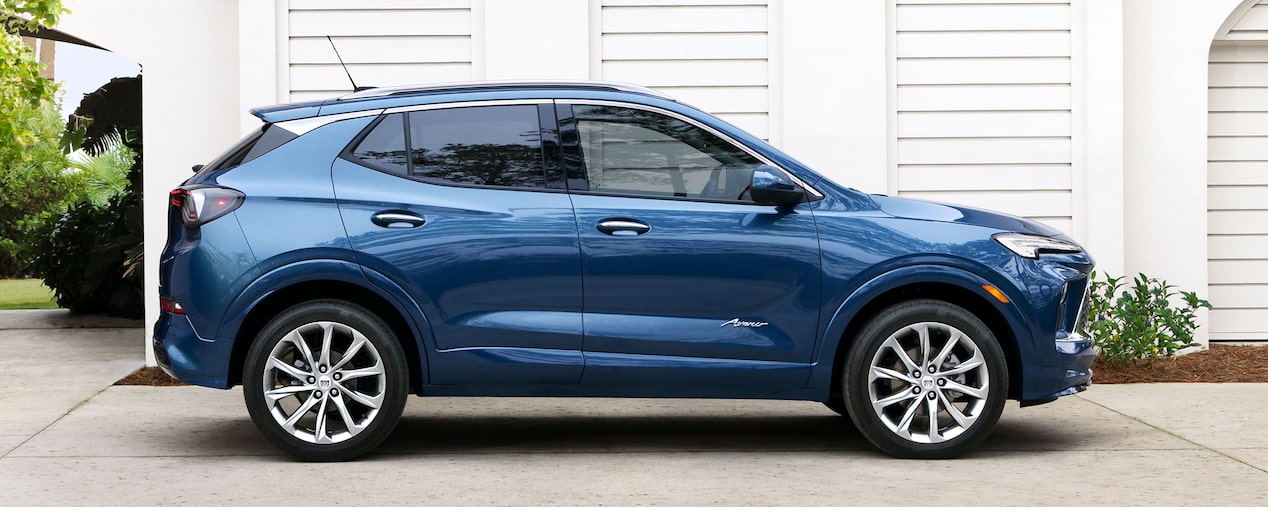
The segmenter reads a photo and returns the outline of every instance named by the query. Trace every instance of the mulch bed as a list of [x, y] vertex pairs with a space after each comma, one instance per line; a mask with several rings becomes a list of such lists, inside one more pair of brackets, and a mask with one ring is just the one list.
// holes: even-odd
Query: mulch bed
[[1197, 383], [1253, 382], [1268, 382], [1268, 346], [1211, 345], [1210, 349], [1172, 358], [1155, 360], [1152, 364], [1141, 363], [1134, 366], [1125, 366], [1104, 361], [1099, 358], [1093, 364], [1093, 384], [1102, 384], [1178, 382]]
[[[1094, 376], [1093, 381], [1097, 384], [1180, 382], [1268, 382], [1268, 346], [1212, 345], [1209, 350], [1189, 354], [1173, 358], [1156, 360], [1151, 365], [1143, 363], [1133, 366], [1124, 366], [1099, 359], [1093, 364]], [[167, 386], [180, 386], [185, 384], [169, 376], [157, 367], [144, 367], [117, 381], [115, 385]]]
[[157, 367], [143, 367], [116, 382], [114, 385], [153, 386], [178, 386], [187, 385], [168, 375]]

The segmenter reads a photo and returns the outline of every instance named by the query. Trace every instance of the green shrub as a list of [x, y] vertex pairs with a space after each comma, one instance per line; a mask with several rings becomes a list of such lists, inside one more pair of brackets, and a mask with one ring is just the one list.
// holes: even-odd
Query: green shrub
[[59, 144], [63, 124], [55, 103], [45, 102], [34, 108], [20, 102], [4, 106], [13, 108], [12, 114], [23, 130], [32, 134], [21, 143], [0, 142], [0, 279], [24, 276], [23, 266], [33, 247], [34, 231], [40, 228], [45, 221], [56, 220], [56, 214], [65, 208], [74, 189], [74, 180], [63, 172], [68, 164]]
[[[1195, 345], [1194, 333], [1197, 328], [1196, 313], [1199, 308], [1212, 308], [1208, 301], [1198, 298], [1195, 292], [1176, 291], [1174, 286], [1165, 281], [1140, 274], [1134, 279], [1131, 287], [1124, 286], [1123, 277], [1099, 279], [1094, 271], [1091, 280], [1091, 296], [1089, 312], [1089, 329], [1103, 359], [1117, 363], [1135, 365], [1142, 361], [1149, 365], [1155, 359], [1173, 356], [1182, 349]], [[1172, 307], [1177, 302], [1183, 304]]]
[[127, 270], [130, 257], [137, 255], [142, 238], [132, 233], [120, 217], [130, 214], [122, 196], [117, 196], [108, 204], [100, 207], [87, 202], [74, 205], [56, 221], [46, 225], [38, 236], [41, 242], [31, 262], [32, 271], [55, 291], [58, 304], [75, 312], [90, 313], [105, 313], [117, 316], [139, 318], [143, 312], [143, 294], [139, 270]]

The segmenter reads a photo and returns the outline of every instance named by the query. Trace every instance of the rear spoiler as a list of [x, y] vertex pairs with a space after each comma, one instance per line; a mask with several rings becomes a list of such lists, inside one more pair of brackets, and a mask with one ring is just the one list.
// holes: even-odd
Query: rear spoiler
[[319, 100], [306, 102], [265, 106], [250, 109], [250, 113], [265, 122], [270, 123], [274, 123], [291, 120], [318, 116], [322, 107], [328, 100]]

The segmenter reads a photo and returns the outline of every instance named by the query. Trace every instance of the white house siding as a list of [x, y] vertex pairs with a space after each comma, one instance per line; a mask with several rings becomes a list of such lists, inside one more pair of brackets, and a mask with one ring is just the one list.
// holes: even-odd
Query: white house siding
[[1071, 6], [1069, 2], [1038, 1], [968, 1], [896, 0], [894, 7], [894, 69], [896, 120], [896, 152], [891, 163], [895, 173], [892, 180], [900, 195], [994, 209], [1036, 219], [1072, 233], [1072, 129]]
[[763, 139], [771, 138], [770, 110], [771, 98], [770, 34], [772, 10], [764, 0], [679, 1], [669, 0], [602, 0], [594, 40], [598, 46], [590, 49], [598, 55], [592, 77], [603, 80], [629, 82], [652, 87], [709, 112]]
[[1210, 319], [1212, 341], [1268, 341], [1268, 5], [1261, 3], [1250, 8], [1228, 32], [1226, 38], [1244, 42], [1216, 42], [1211, 48], [1209, 68], [1208, 175], [1208, 256], [1209, 298], [1214, 306]]
[[330, 35], [357, 85], [389, 86], [429, 82], [463, 81], [472, 79], [472, 17], [470, 0], [362, 0], [355, 2], [336, 0], [290, 0], [286, 17], [287, 39], [285, 47], [288, 70], [286, 77], [291, 101], [325, 98], [348, 93], [352, 86], [325, 36]]

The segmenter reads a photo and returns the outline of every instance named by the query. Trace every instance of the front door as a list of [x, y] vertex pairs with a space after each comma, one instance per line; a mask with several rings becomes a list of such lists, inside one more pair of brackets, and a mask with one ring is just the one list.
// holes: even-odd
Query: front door
[[685, 118], [632, 106], [576, 104], [559, 108], [566, 160], [580, 167], [570, 168], [569, 180], [581, 244], [584, 287], [585, 384], [694, 385], [702, 388], [762, 385], [774, 388], [803, 386], [807, 378], [818, 321], [820, 297], [820, 256], [814, 219], [806, 204], [789, 207], [758, 205], [749, 198], [747, 188], [753, 169], [761, 163], [755, 156]]

